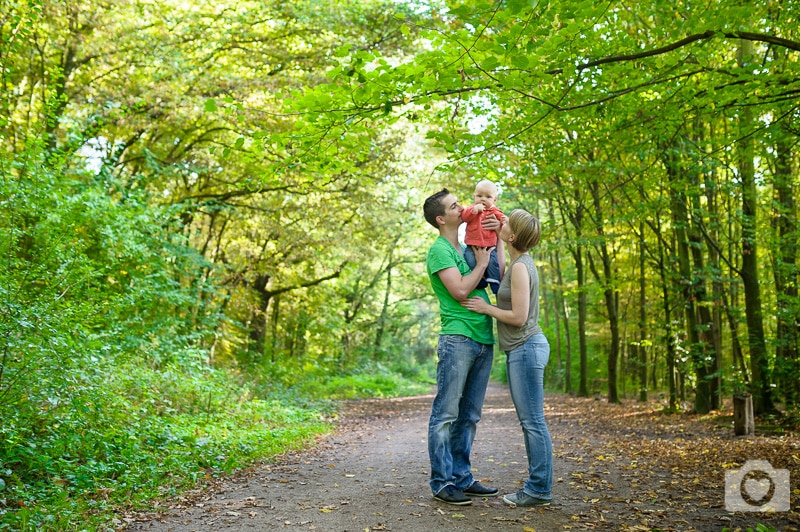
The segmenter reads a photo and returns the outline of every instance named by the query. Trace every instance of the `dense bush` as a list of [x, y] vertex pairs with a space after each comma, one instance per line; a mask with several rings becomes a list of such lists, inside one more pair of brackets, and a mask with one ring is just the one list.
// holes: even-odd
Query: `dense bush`
[[103, 518], [101, 510], [158, 496], [160, 487], [189, 485], [202, 475], [231, 470], [303, 441], [326, 428], [318, 413], [256, 399], [231, 371], [209, 366], [203, 336], [213, 333], [217, 318], [214, 310], [204, 306], [201, 257], [182, 239], [178, 219], [168, 208], [155, 208], [143, 190], [120, 191], [101, 174], [56, 175], [32, 148], [29, 161], [2, 164], [0, 180], [0, 378], [0, 528], [65, 530]]

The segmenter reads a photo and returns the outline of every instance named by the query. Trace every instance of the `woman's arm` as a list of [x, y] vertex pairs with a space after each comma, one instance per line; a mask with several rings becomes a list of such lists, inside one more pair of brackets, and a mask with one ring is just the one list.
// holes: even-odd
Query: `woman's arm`
[[512, 310], [501, 309], [488, 303], [481, 298], [475, 297], [462, 301], [462, 305], [471, 310], [482, 314], [486, 314], [508, 325], [520, 327], [527, 321], [530, 304], [530, 280], [526, 266], [518, 262], [512, 267], [511, 276], [511, 282]]
[[[500, 281], [503, 277], [505, 275], [506, 259], [503, 240], [500, 237], [500, 228], [497, 228], [497, 238], [496, 253], [497, 259], [500, 275]], [[503, 224], [507, 223], [507, 216], [502, 222]]]

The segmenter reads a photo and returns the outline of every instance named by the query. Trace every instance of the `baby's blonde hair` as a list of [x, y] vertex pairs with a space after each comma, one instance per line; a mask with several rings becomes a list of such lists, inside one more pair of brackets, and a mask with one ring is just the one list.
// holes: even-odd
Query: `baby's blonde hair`
[[491, 191], [493, 196], [497, 197], [498, 193], [497, 187], [495, 183], [487, 179], [482, 179], [476, 183], [475, 189], [477, 189], [484, 185], [488, 186]]

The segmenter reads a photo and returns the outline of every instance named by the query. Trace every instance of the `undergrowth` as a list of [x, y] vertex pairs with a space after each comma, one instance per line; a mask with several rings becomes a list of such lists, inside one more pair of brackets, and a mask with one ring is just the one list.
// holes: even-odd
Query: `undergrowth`
[[73, 389], [56, 402], [34, 397], [14, 413], [6, 412], [0, 430], [0, 530], [45, 531], [92, 530], [113, 529], [112, 520], [123, 511], [150, 509], [155, 501], [179, 494], [206, 478], [227, 474], [289, 451], [306, 447], [314, 438], [329, 431], [335, 411], [333, 399], [400, 395], [417, 392], [421, 387], [399, 375], [356, 374], [328, 379], [311, 379], [293, 389], [271, 387], [270, 393], [258, 393], [255, 385], [244, 385], [232, 372], [210, 369], [168, 367], [156, 370], [133, 366], [119, 370], [99, 371], [73, 379]]

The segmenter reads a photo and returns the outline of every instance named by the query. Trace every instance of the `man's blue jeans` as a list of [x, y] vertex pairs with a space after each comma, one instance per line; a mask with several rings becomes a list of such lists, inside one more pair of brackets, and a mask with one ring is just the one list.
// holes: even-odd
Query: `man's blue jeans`
[[552, 475], [552, 443], [544, 415], [544, 391], [543, 387], [544, 369], [549, 360], [550, 346], [544, 334], [536, 334], [519, 347], [507, 352], [507, 376], [511, 395], [523, 432], [528, 462], [529, 478], [525, 481], [523, 489], [526, 494], [542, 499], [551, 499]]
[[437, 493], [448, 484], [462, 490], [468, 488], [474, 481], [470, 468], [470, 452], [480, 418], [493, 359], [493, 345], [479, 343], [461, 335], [440, 335], [438, 343], [437, 393], [434, 399], [428, 429], [428, 448], [431, 465], [430, 485], [433, 493]]

